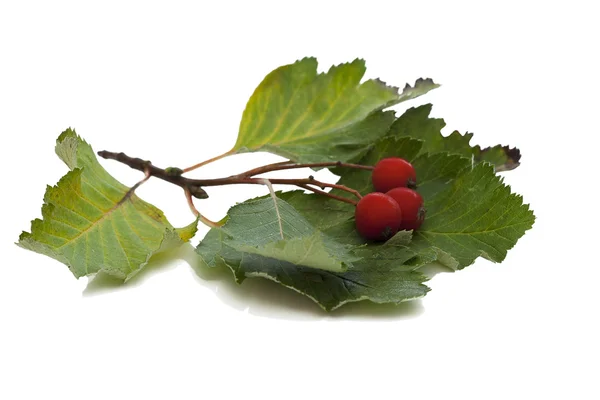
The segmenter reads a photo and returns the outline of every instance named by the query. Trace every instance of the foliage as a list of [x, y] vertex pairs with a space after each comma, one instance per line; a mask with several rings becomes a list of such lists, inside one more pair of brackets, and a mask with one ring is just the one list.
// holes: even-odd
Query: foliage
[[[417, 173], [418, 191], [424, 197], [427, 214], [422, 227], [414, 232], [401, 231], [384, 244], [367, 242], [357, 234], [354, 224], [354, 206], [338, 199], [351, 201], [352, 194], [337, 187], [329, 191], [339, 199], [299, 190], [275, 193], [234, 205], [221, 225], [212, 227], [196, 249], [202, 263], [206, 268], [230, 268], [237, 282], [256, 277], [272, 280], [309, 297], [326, 310], [332, 310], [348, 302], [368, 300], [378, 303], [397, 303], [425, 296], [429, 289], [424, 283], [428, 279], [419, 269], [435, 261], [453, 269], [463, 269], [481, 256], [498, 263], [533, 224], [535, 217], [520, 195], [514, 194], [497, 173], [516, 168], [520, 162], [520, 152], [507, 146], [495, 146], [483, 149], [470, 145], [472, 133], [443, 135], [444, 120], [429, 117], [432, 105], [411, 108], [397, 118], [388, 107], [424, 94], [438, 86], [430, 79], [421, 79], [401, 91], [378, 80], [362, 81], [366, 65], [362, 59], [335, 66], [325, 73], [318, 73], [315, 58], [306, 58], [269, 73], [252, 95], [242, 116], [238, 138], [230, 153], [268, 151], [298, 163], [326, 163], [339, 178], [338, 184], [353, 188], [363, 195], [372, 191], [370, 170], [340, 167], [337, 161], [373, 165], [383, 157], [403, 157], [413, 164]], [[57, 140], [56, 152], [71, 170], [45, 192], [42, 218], [32, 221], [31, 232], [21, 233], [18, 245], [62, 261], [78, 277], [103, 271], [126, 280], [138, 272], [155, 253], [183, 244], [196, 233], [196, 221], [182, 229], [175, 229], [157, 208], [145, 202], [107, 173], [98, 162], [90, 146], [69, 128]]]

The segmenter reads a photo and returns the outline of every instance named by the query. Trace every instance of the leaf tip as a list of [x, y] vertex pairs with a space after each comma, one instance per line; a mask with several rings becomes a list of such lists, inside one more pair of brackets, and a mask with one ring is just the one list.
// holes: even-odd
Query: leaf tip
[[74, 128], [68, 127], [67, 129], [62, 132], [61, 133], [58, 137], [56, 141], [59, 143], [63, 142], [66, 138], [73, 137], [78, 137], [78, 136]]

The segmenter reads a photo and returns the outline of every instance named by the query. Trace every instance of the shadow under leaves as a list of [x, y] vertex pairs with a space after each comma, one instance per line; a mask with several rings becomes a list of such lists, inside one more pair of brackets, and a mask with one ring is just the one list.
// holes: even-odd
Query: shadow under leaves
[[232, 272], [226, 268], [211, 268], [203, 264], [191, 244], [187, 243], [178, 248], [156, 255], [149, 262], [140, 272], [126, 282], [101, 272], [90, 280], [82, 294], [87, 297], [119, 290], [124, 290], [138, 286], [151, 277], [177, 267], [179, 263], [174, 263], [173, 260], [181, 260], [189, 265], [197, 282], [211, 291], [224, 303], [237, 310], [262, 317], [291, 320], [355, 319], [393, 319], [397, 320], [414, 318], [425, 312], [421, 299], [395, 304], [377, 304], [367, 301], [354, 302], [346, 304], [331, 312], [326, 312], [310, 299], [273, 281], [260, 278], [248, 278], [240, 285], [235, 282]]

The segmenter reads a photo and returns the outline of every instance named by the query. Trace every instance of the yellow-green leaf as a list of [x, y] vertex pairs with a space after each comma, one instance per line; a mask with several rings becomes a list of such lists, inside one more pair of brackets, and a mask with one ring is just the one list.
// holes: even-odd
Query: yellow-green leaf
[[67, 265], [73, 274], [78, 277], [102, 271], [122, 279], [129, 279], [145, 266], [152, 255], [177, 246], [188, 240], [196, 233], [196, 221], [184, 228], [176, 229], [168, 222], [161, 210], [142, 200], [134, 194], [126, 196], [130, 189], [116, 180], [99, 164], [91, 147], [72, 130], [68, 129], [57, 138], [56, 153], [71, 170], [55, 186], [47, 188], [42, 209], [42, 219], [32, 220], [31, 232], [22, 232], [17, 245], [51, 257]]
[[387, 132], [394, 119], [393, 114], [381, 112], [384, 108], [421, 95], [438, 86], [429, 79], [419, 79], [413, 87], [408, 84], [400, 94], [397, 88], [388, 86], [378, 80], [367, 80], [361, 83], [366, 69], [364, 61], [360, 59], [333, 67], [326, 73], [317, 74], [317, 61], [313, 58], [305, 58], [295, 63], [280, 67], [268, 74], [252, 95], [243, 114], [237, 141], [232, 152], [268, 151], [299, 162], [315, 162], [331, 160], [349, 161], [373, 141]]

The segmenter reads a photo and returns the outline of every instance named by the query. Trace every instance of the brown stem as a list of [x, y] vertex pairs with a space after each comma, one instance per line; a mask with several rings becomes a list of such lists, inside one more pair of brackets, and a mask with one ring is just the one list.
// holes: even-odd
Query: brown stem
[[[270, 164], [255, 168], [239, 174], [234, 176], [241, 177], [248, 177], [260, 174], [271, 171], [290, 168], [289, 166], [294, 164], [291, 160], [286, 160], [288, 161], [284, 161]], [[279, 168], [282, 167], [284, 168]]]
[[374, 170], [373, 166], [360, 165], [360, 164], [343, 163], [339, 161], [335, 162], [309, 163], [302, 163], [296, 164], [291, 161], [285, 161], [283, 162], [275, 163], [252, 169], [237, 175], [240, 177], [249, 177], [269, 172], [280, 170], [303, 168], [324, 167], [342, 167], [369, 170]]
[[184, 190], [185, 196], [187, 200], [188, 204], [189, 207], [192, 213], [203, 223], [208, 226], [212, 228], [221, 226], [222, 225], [209, 219], [205, 217], [198, 211], [193, 202], [192, 195], [189, 190], [185, 189]]
[[[333, 184], [316, 180], [312, 178], [304, 179], [285, 179], [269, 178], [270, 182], [274, 184], [286, 184], [297, 185], [303, 184], [308, 185], [312, 185], [323, 188], [326, 187], [333, 188], [347, 192], [352, 194], [361, 200], [362, 196], [358, 191], [351, 188], [347, 187], [343, 185]], [[253, 182], [249, 182], [239, 182], [242, 183], [255, 183]], [[255, 178], [244, 178], [247, 179], [257, 179]]]
[[[236, 184], [265, 184], [265, 179], [251, 176], [281, 169], [317, 166], [349, 166], [367, 169], [371, 167], [358, 166], [354, 164], [334, 163], [292, 164], [288, 161], [269, 165], [251, 170], [241, 174], [224, 178], [212, 179], [190, 179], [182, 176], [183, 170], [176, 168], [161, 169], [142, 159], [129, 157], [123, 153], [117, 153], [99, 150], [98, 155], [106, 159], [113, 159], [145, 173], [145, 178], [133, 187], [126, 196], [130, 195], [138, 186], [152, 176], [174, 184], [183, 188], [191, 211], [204, 223], [212, 227], [220, 225], [203, 217], [194, 206], [192, 197], [204, 199], [209, 197], [202, 187]], [[329, 183], [316, 180], [311, 176], [310, 178], [300, 179], [270, 178], [269, 182], [273, 184], [294, 185], [337, 200], [356, 205], [355, 201], [314, 188], [313, 186], [333, 188], [349, 193], [361, 199], [361, 195], [358, 191], [343, 185]]]
[[203, 166], [218, 160], [226, 157], [232, 154], [233, 154], [233, 150], [229, 151], [217, 156], [194, 165], [183, 169], [183, 173], [192, 171]]
[[141, 186], [144, 183], [152, 176], [150, 172], [149, 166], [150, 164], [149, 163], [145, 166], [144, 171], [145, 175], [143, 179], [139, 181], [131, 187], [123, 197], [115, 206], [115, 208], [121, 205], [134, 194], [135, 190]]
[[309, 190], [315, 193], [338, 200], [344, 202], [351, 204], [355, 206], [359, 203], [355, 201], [350, 199], [335, 195], [328, 192], [322, 191], [305, 184], [299, 184], [298, 186], [307, 190]]
[[175, 168], [162, 169], [153, 165], [148, 161], [137, 158], [130, 157], [123, 153], [117, 153], [105, 151], [99, 151], [97, 154], [101, 157], [118, 161], [127, 165], [132, 168], [148, 173], [152, 176], [166, 181], [181, 187], [185, 190], [188, 190], [192, 196], [203, 199], [208, 197], [207, 193], [202, 188], [195, 180], [185, 178], [180, 175], [184, 172], [182, 170]]

